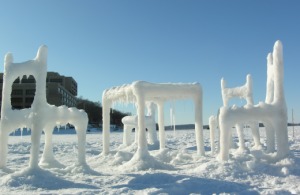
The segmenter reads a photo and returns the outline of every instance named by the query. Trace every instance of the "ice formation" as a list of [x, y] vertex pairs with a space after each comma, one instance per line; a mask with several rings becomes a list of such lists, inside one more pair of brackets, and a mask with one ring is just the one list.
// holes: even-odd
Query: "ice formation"
[[215, 152], [215, 132], [218, 126], [218, 120], [216, 116], [210, 116], [209, 119], [209, 125], [210, 133], [211, 149], [211, 153], [214, 154]]
[[240, 124], [252, 121], [263, 122], [266, 128], [267, 140], [267, 152], [271, 152], [275, 151], [275, 136], [276, 134], [277, 151], [275, 154], [263, 155], [261, 156], [271, 161], [275, 161], [283, 158], [288, 155], [289, 151], [287, 129], [287, 111], [284, 93], [283, 80], [283, 62], [282, 45], [280, 41], [277, 41], [274, 45], [273, 52], [268, 55], [267, 60], [267, 88], [266, 101], [253, 106], [249, 105], [242, 107], [233, 106], [233, 107], [224, 106], [220, 108], [219, 120], [220, 134], [220, 151], [219, 158], [222, 160], [228, 160], [229, 156], [230, 136], [231, 127], [236, 124]]
[[[0, 129], [0, 168], [5, 168], [6, 166], [8, 143], [9, 134], [16, 129], [25, 127], [31, 129], [31, 153], [30, 157], [29, 168], [38, 168], [39, 164], [40, 140], [42, 131], [45, 131], [45, 145], [42, 157], [40, 161], [41, 164], [48, 164], [50, 165], [59, 164], [54, 157], [52, 149], [52, 133], [55, 126], [60, 125], [65, 125], [69, 123], [75, 126], [78, 138], [78, 165], [86, 165], [85, 152], [86, 131], [88, 120], [87, 115], [83, 110], [79, 110], [75, 108], [68, 108], [65, 106], [56, 107], [47, 103], [46, 96], [47, 55], [47, 46], [41, 46], [38, 51], [35, 59], [21, 63], [13, 63], [13, 56], [9, 53], [5, 56], [3, 84]], [[13, 82], [18, 78], [22, 79], [24, 75], [28, 77], [30, 75], [34, 76], [36, 83], [36, 90], [34, 100], [30, 109], [13, 110], [11, 106], [11, 100], [10, 100]]]
[[[157, 138], [156, 128], [155, 117], [155, 104], [152, 102], [148, 102], [147, 104], [147, 108], [148, 112], [146, 116], [145, 117], [145, 128], [147, 128], [149, 137], [149, 142], [150, 144], [154, 144], [158, 141]], [[126, 116], [122, 118], [122, 122], [124, 126], [123, 144], [126, 146], [130, 145], [131, 141], [130, 140], [130, 133], [133, 128], [135, 128], [135, 141], [139, 140], [138, 139], [138, 116], [136, 115], [134, 116]]]
[[[226, 82], [222, 77], [221, 82], [221, 91], [223, 101], [223, 105], [224, 107], [228, 107], [228, 101], [232, 98], [242, 98], [246, 100], [246, 104], [245, 107], [252, 107], [253, 105], [252, 81], [252, 78], [250, 74], [248, 74], [246, 78], [246, 82], [245, 85], [237, 87], [231, 88], [225, 88]], [[239, 140], [239, 148], [240, 152], [245, 150], [245, 146], [243, 133], [244, 125], [249, 125], [252, 131], [252, 135], [255, 143], [255, 148], [259, 148], [261, 144], [260, 143], [259, 129], [258, 122], [256, 121], [251, 121], [251, 118], [249, 121], [245, 121], [248, 123], [239, 123], [235, 124]], [[236, 107], [235, 104], [234, 107]]]
[[[241, 98], [246, 100], [246, 104], [245, 107], [252, 107], [253, 105], [252, 88], [252, 79], [250, 74], [248, 74], [246, 78], [246, 83], [242, 86], [231, 88], [226, 87], [226, 82], [224, 78], [221, 79], [221, 92], [222, 96], [223, 104], [224, 107], [228, 107], [230, 105], [228, 103], [230, 99], [235, 98]], [[259, 148], [261, 144], [260, 143], [259, 129], [258, 122], [247, 121], [247, 124], [243, 123], [239, 123], [235, 124], [239, 140], [239, 148], [240, 152], [245, 150], [245, 146], [243, 133], [244, 125], [249, 125], [252, 131], [253, 138], [255, 143], [255, 148]], [[215, 132], [218, 126], [219, 126], [218, 121], [218, 117], [212, 115], [209, 119], [210, 132], [211, 146], [211, 152], [214, 153], [215, 151], [215, 142], [214, 144], [215, 136]], [[232, 107], [236, 107], [235, 105]]]
[[229, 99], [237, 97], [242, 98], [243, 98], [247, 101], [247, 105], [253, 105], [252, 90], [252, 79], [250, 74], [248, 74], [246, 78], [246, 82], [245, 85], [233, 88], [226, 88], [226, 82], [223, 77], [221, 80], [221, 89], [223, 104], [224, 106], [228, 106], [228, 103]]
[[145, 102], [152, 102], [156, 104], [158, 109], [159, 139], [160, 145], [160, 149], [164, 149], [165, 147], [164, 113], [164, 102], [169, 100], [184, 99], [190, 98], [193, 99], [195, 106], [195, 130], [197, 146], [197, 153], [203, 155], [204, 155], [203, 135], [202, 126], [203, 128], [202, 119], [202, 89], [199, 83], [186, 84], [182, 83], [168, 83], [156, 84], [143, 81], [137, 81], [130, 84], [112, 88], [104, 91], [102, 96], [103, 112], [103, 154], [109, 154], [109, 138], [110, 110], [112, 103], [117, 101], [122, 102], [127, 102], [136, 103], [137, 107], [138, 139], [137, 143], [138, 145], [138, 149], [137, 153], [139, 158], [149, 155], [147, 145], [145, 127]]

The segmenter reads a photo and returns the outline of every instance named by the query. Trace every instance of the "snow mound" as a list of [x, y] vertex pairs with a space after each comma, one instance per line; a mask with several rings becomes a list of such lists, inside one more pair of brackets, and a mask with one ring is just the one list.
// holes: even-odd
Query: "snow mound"
[[89, 188], [95, 189], [95, 187], [93, 186], [88, 185], [74, 182], [62, 179], [60, 175], [56, 175], [49, 171], [38, 168], [27, 168], [23, 170], [9, 175], [4, 176], [1, 182], [1, 187], [3, 187], [15, 189], [19, 189], [40, 191], [49, 190], [56, 190], [72, 188], [76, 187], [77, 188]]
[[172, 166], [158, 160], [146, 152], [142, 153], [142, 154], [137, 151], [133, 157], [132, 156], [131, 160], [123, 164], [120, 169], [122, 170], [131, 172], [132, 171], [151, 170], [151, 169], [158, 170], [172, 170], [173, 168]]

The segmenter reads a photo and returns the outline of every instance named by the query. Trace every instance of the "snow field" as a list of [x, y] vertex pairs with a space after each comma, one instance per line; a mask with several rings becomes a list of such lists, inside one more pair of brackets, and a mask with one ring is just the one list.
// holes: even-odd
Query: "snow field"
[[[209, 130], [204, 130], [204, 143], [206, 152], [204, 157], [197, 155], [196, 143], [194, 130], [188, 130], [166, 131], [166, 149], [158, 151], [159, 145], [148, 145], [151, 155], [147, 162], [130, 161], [137, 149], [136, 143], [126, 148], [122, 144], [123, 132], [111, 132], [110, 144], [111, 152], [106, 156], [101, 155], [102, 147], [102, 133], [94, 132], [87, 134], [86, 152], [87, 162], [91, 169], [83, 169], [75, 164], [77, 156], [77, 139], [76, 134], [63, 134], [67, 132], [71, 133], [74, 130], [60, 130], [59, 134], [53, 135], [53, 148], [56, 159], [67, 167], [61, 168], [46, 168], [35, 170], [27, 169], [30, 153], [30, 136], [9, 136], [8, 157], [7, 168], [13, 172], [0, 171], [0, 193], [7, 194], [43, 194], [47, 193], [56, 194], [157, 194], [163, 193], [168, 194], [215, 194], [226, 193], [231, 194], [235, 193], [240, 194], [300, 194], [300, 127], [295, 127], [295, 138], [292, 137], [292, 127], [289, 127], [289, 144], [291, 152], [288, 157], [276, 163], [271, 163], [254, 158], [261, 152], [252, 149], [253, 143], [250, 129], [244, 129], [247, 152], [241, 152], [237, 150], [238, 140], [235, 129], [233, 129], [233, 144], [235, 148], [230, 151], [231, 157], [229, 161], [223, 162], [216, 160], [216, 154], [212, 155], [210, 151]], [[261, 140], [265, 148], [266, 141], [264, 128], [260, 128]], [[44, 134], [41, 139], [40, 158], [44, 145]], [[134, 132], [129, 135], [134, 139]]]

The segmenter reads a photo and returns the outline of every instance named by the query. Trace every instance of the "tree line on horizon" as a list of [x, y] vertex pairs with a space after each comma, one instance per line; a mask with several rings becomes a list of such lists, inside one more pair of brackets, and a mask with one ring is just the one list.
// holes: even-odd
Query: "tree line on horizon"
[[[100, 102], [94, 102], [89, 100], [82, 97], [78, 97], [80, 98], [77, 98], [77, 106], [75, 106], [79, 109], [83, 109], [87, 113], [89, 121], [89, 124], [92, 124], [98, 126], [102, 125], [102, 106]], [[130, 115], [130, 113], [124, 113], [120, 111], [113, 109], [111, 111], [110, 118], [111, 124], [117, 125], [117, 126], [121, 127], [123, 126], [122, 121], [121, 121], [123, 117]]]

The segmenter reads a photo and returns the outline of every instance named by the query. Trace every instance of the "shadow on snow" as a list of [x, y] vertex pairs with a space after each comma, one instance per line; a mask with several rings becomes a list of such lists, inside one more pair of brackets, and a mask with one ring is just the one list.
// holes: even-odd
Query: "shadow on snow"
[[99, 189], [94, 186], [86, 184], [72, 182], [61, 178], [48, 171], [41, 169], [25, 169], [25, 170], [8, 175], [4, 177], [1, 183], [1, 185], [10, 186], [8, 187], [15, 188], [23, 188], [25, 185], [28, 190], [40, 189], [47, 190], [53, 190], [68, 189], [72, 188], [83, 189]]
[[258, 194], [258, 192], [252, 189], [249, 185], [231, 182], [212, 179], [200, 178], [196, 177], [192, 177], [185, 175], [174, 175], [163, 173], [158, 173], [150, 174], [146, 173], [148, 174], [140, 175], [134, 174], [128, 175], [134, 177], [128, 184], [124, 185], [117, 185], [112, 188], [127, 188], [130, 190], [143, 190], [149, 188], [155, 188], [158, 190], [150, 194], [159, 194], [163, 193], [174, 194], [188, 194], [195, 193], [206, 194], [210, 194], [217, 193], [215, 194], [224, 193], [229, 193]]

